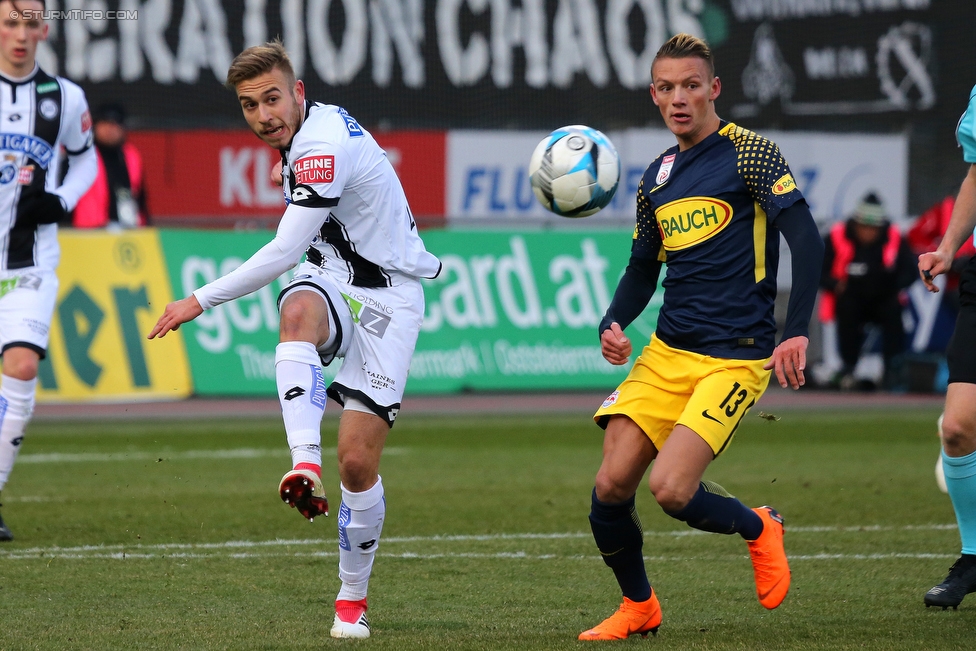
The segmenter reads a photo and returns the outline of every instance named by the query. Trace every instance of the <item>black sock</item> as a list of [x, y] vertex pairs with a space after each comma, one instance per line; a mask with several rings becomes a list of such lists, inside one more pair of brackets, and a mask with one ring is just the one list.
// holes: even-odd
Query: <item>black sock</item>
[[694, 528], [704, 531], [725, 534], [739, 533], [745, 540], [755, 540], [763, 531], [763, 520], [751, 509], [747, 507], [718, 484], [713, 482], [703, 481], [690, 502], [679, 512], [665, 512], [670, 516], [687, 523]]
[[643, 538], [642, 530], [636, 510], [634, 497], [620, 503], [607, 503], [597, 500], [595, 488], [592, 495], [591, 510], [589, 518], [595, 541], [604, 561], [613, 571], [624, 596], [634, 601], [645, 601], [650, 598], [651, 589], [647, 576], [642, 554]]

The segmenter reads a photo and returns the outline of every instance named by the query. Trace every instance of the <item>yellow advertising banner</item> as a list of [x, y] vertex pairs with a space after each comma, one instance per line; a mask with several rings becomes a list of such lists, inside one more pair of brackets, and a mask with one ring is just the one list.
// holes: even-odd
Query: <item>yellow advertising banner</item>
[[59, 291], [51, 331], [47, 359], [42, 363], [39, 374], [38, 402], [159, 400], [185, 398], [192, 393], [192, 381], [182, 333], [178, 331], [158, 340], [147, 340], [146, 336], [172, 296], [167, 269], [164, 260], [158, 234], [153, 228], [119, 232], [62, 230], [60, 234], [62, 256], [58, 271]]

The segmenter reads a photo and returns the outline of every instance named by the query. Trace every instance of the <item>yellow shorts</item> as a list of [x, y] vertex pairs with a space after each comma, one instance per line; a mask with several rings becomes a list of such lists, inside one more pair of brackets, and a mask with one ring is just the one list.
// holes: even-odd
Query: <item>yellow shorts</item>
[[626, 415], [642, 429], [659, 451], [677, 424], [685, 425], [694, 431], [711, 446], [716, 456], [726, 448], [743, 417], [759, 399], [767, 387], [772, 372], [762, 369], [767, 360], [743, 360], [715, 358], [673, 348], [653, 336], [643, 350], [627, 377], [605, 401], [594, 415], [594, 420], [604, 429], [611, 415]]

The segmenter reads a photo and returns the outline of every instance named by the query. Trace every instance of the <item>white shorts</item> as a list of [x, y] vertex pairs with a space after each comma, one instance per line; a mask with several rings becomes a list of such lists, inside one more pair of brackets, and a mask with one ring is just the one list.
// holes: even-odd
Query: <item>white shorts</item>
[[35, 268], [6, 272], [0, 279], [0, 352], [5, 352], [8, 348], [19, 346], [30, 348], [38, 353], [42, 360], [46, 355], [49, 339], [50, 327], [56, 302], [58, 287], [58, 280], [55, 271]]
[[318, 351], [324, 365], [328, 365], [336, 356], [344, 360], [327, 393], [342, 405], [349, 398], [359, 401], [392, 426], [399, 410], [411, 360], [414, 352], [425, 309], [423, 289], [420, 281], [411, 281], [389, 288], [365, 288], [352, 286], [337, 280], [316, 265], [304, 263], [295, 270], [295, 276], [279, 297], [279, 302], [292, 291], [316, 289], [320, 291], [330, 306], [330, 330], [334, 321], [338, 340]]

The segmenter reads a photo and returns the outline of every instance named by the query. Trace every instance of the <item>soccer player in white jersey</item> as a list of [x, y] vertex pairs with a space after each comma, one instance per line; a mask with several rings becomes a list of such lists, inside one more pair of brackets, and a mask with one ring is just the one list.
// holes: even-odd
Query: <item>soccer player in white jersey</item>
[[[6, 484], [23, 440], [26, 427], [33, 413], [39, 361], [45, 356], [58, 287], [56, 269], [60, 255], [57, 237], [57, 223], [63, 220], [94, 181], [97, 170], [97, 158], [92, 144], [91, 121], [84, 92], [69, 80], [46, 74], [34, 61], [38, 43], [47, 38], [48, 26], [43, 20], [44, 1], [32, 0], [0, 0], [0, 350], [2, 354], [2, 378], [0, 382], [0, 491]], [[58, 171], [63, 149], [67, 152], [69, 169], [62, 183], [58, 185]], [[12, 533], [0, 518], [0, 541], [12, 540]]]
[[[296, 80], [290, 61], [280, 41], [246, 49], [232, 61], [226, 84], [235, 90], [248, 125], [264, 142], [281, 151], [283, 188], [287, 205], [274, 238], [236, 270], [195, 291], [190, 297], [169, 304], [148, 337], [162, 336], [210, 308], [262, 288], [307, 256], [279, 297], [280, 337], [275, 363], [278, 392], [293, 466], [278, 485], [281, 497], [309, 519], [328, 512], [321, 477], [320, 428], [328, 394], [343, 405], [337, 447], [342, 502], [338, 512], [340, 586], [331, 636], [342, 638], [368, 638], [370, 631], [366, 615], [367, 587], [385, 516], [384, 489], [378, 472], [381, 452], [397, 414], [424, 311], [424, 298], [420, 279], [437, 277], [442, 265], [424, 247], [395, 171], [375, 139], [342, 108], [306, 101], [303, 83]], [[334, 382], [326, 390], [321, 367], [337, 357], [344, 359]]]

